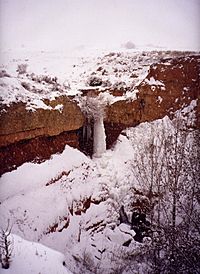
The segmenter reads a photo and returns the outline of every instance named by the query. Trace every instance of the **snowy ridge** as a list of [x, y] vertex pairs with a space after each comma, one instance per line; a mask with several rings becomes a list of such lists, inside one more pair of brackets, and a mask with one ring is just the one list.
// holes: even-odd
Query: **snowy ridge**
[[[40, 164], [26, 163], [21, 166], [16, 170], [11, 172], [6, 173], [1, 177], [0, 192], [0, 200], [1, 202], [15, 195], [21, 194], [21, 195], [43, 186], [55, 177], [55, 178], [64, 170], [67, 172], [71, 170], [72, 168], [77, 167], [83, 162], [89, 162], [89, 159], [83, 154], [77, 150], [67, 146], [66, 147], [62, 154], [54, 155], [51, 158], [51, 159]], [[26, 181], [26, 184], [23, 183]]]

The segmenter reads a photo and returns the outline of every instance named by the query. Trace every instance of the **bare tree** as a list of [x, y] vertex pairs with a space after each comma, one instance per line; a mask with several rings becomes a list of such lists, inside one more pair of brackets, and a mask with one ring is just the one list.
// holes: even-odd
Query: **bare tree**
[[156, 131], [148, 145], [145, 147], [145, 151], [142, 151], [139, 160], [133, 166], [134, 174], [150, 201], [149, 206], [149, 214], [154, 232], [152, 239], [152, 243], [153, 247], [150, 252], [150, 260], [152, 260], [152, 266], [154, 273], [199, 273], [200, 269], [200, 264], [198, 258], [200, 255], [200, 221], [199, 205], [200, 201], [199, 196], [199, 176], [200, 172], [199, 165], [199, 131], [190, 128], [185, 120], [180, 117], [173, 121], [169, 134], [156, 136]]
[[11, 235], [12, 226], [10, 226], [9, 220], [6, 229], [2, 229], [1, 227], [0, 236], [0, 262], [2, 266], [2, 268], [7, 269], [9, 268], [12, 256], [13, 248], [13, 239]]

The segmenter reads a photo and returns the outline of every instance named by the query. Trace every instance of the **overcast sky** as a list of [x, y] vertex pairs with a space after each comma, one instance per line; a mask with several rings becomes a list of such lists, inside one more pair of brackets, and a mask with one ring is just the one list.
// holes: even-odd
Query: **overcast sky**
[[1, 49], [15, 48], [19, 48], [23, 46], [27, 49], [39, 49], [43, 50], [62, 49], [67, 49], [84, 45], [98, 47], [112, 46], [117, 47], [130, 40], [139, 45], [151, 44], [173, 48], [199, 49], [200, 39], [199, 29], [200, 23], [200, 0], [0, 0], [0, 21]]

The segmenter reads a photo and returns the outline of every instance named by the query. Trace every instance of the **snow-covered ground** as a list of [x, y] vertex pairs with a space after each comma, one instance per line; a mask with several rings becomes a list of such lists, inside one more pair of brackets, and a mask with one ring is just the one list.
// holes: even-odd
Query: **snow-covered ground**
[[[128, 247], [130, 253], [142, 245], [133, 240], [134, 232], [129, 225], [122, 224], [118, 228], [118, 212], [125, 197], [127, 198], [127, 192], [130, 187], [128, 183], [131, 175], [126, 162], [134, 157], [134, 151], [128, 139], [124, 136], [120, 136], [116, 146], [113, 150], [106, 151], [101, 158], [90, 159], [80, 152], [67, 146], [62, 154], [58, 155], [54, 155], [51, 159], [40, 164], [27, 163], [20, 166], [17, 170], [4, 174], [1, 178], [1, 189], [0, 222], [3, 226], [7, 226], [7, 220], [10, 220], [13, 225], [13, 232], [30, 241], [40, 242], [65, 254], [65, 260], [66, 264], [73, 273], [83, 273], [77, 263], [80, 261], [88, 260], [83, 256], [91, 256], [92, 263], [96, 268], [101, 263], [106, 274], [115, 264], [115, 259], [110, 266], [110, 257], [114, 250], [128, 248], [121, 246], [130, 239], [133, 243]], [[87, 209], [83, 202], [90, 198], [91, 202]], [[15, 265], [15, 257], [13, 260], [13, 268]]]
[[[26, 163], [9, 173], [5, 173], [0, 180], [1, 194], [0, 199], [0, 223], [4, 228], [7, 224], [8, 219], [13, 226], [12, 233], [17, 234], [14, 245], [16, 249], [23, 249], [23, 243], [31, 247], [27, 249], [27, 262], [32, 253], [37, 254], [31, 264], [34, 268], [34, 261], [45, 252], [42, 246], [36, 253], [37, 245], [24, 241], [20, 237], [32, 242], [38, 242], [64, 254], [65, 265], [73, 273], [112, 273], [117, 270], [121, 273], [146, 273], [151, 269], [147, 259], [144, 255], [151, 246], [151, 238], [145, 237], [142, 243], [135, 241], [135, 232], [129, 223], [119, 223], [119, 212], [123, 205], [130, 221], [134, 205], [141, 201], [144, 205], [149, 203], [148, 192], [150, 186], [148, 178], [152, 171], [148, 156], [149, 150], [153, 143], [158, 159], [154, 159], [158, 169], [152, 177], [154, 181], [161, 165], [162, 156], [165, 151], [158, 149], [163, 146], [161, 141], [163, 134], [167, 137], [173, 135], [173, 124], [167, 116], [163, 119], [149, 123], [145, 123], [135, 128], [128, 129], [120, 135], [115, 146], [106, 152], [99, 158], [90, 159], [78, 150], [66, 146], [64, 152], [58, 155], [53, 155], [51, 159], [40, 164]], [[64, 258], [60, 255], [55, 255], [56, 261], [60, 264], [57, 272], [48, 272], [51, 253], [52, 251], [48, 251], [43, 257], [37, 267], [45, 268], [46, 273], [65, 273], [65, 268], [61, 265]], [[19, 262], [24, 255], [16, 250], [11, 264], [11, 271], [15, 268], [20, 269]], [[146, 179], [142, 182], [136, 171], [138, 166], [145, 169]], [[157, 183], [152, 190], [157, 192]], [[168, 199], [166, 205], [170, 206], [171, 200]], [[20, 267], [28, 267], [28, 262]], [[179, 224], [183, 219], [179, 217]], [[35, 273], [27, 271], [23, 273]]]
[[[48, 108], [41, 99], [47, 98], [51, 100], [60, 95], [75, 95], [80, 94], [81, 90], [89, 88], [89, 89], [96, 88], [95, 86], [90, 86], [90, 82], [94, 77], [98, 79], [102, 82], [100, 89], [105, 90], [105, 88], [126, 86], [129, 87], [134, 82], [131, 74], [134, 69], [135, 72], [134, 77], [136, 78], [140, 75], [137, 82], [144, 78], [147, 71], [147, 67], [141, 68], [141, 58], [139, 58], [140, 53], [135, 51], [120, 53], [115, 52], [105, 54], [105, 52], [91, 51], [82, 53], [73, 51], [71, 55], [61, 52], [6, 52], [2, 54], [2, 58], [1, 70], [7, 72], [0, 74], [7, 77], [1, 77], [1, 93], [0, 98], [3, 103], [7, 105], [13, 102], [23, 101], [27, 103], [28, 109], [41, 108]], [[25, 73], [19, 73], [20, 69], [20, 65], [25, 67]], [[143, 60], [149, 63], [150, 57]]]
[[71, 273], [63, 263], [65, 259], [64, 255], [45, 246], [41, 244], [27, 241], [16, 235], [12, 234], [11, 233], [10, 237], [12, 241], [13, 247], [11, 262], [9, 269], [1, 269], [1, 274], [21, 274], [30, 273], [34, 274], [38, 273], [49, 274], [69, 274]]
[[[186, 53], [167, 51], [169, 52], [155, 51], [127, 50], [122, 51], [113, 50], [112, 52], [103, 50], [90, 49], [86, 51], [58, 52], [51, 52], [9, 51], [0, 53], [1, 58], [0, 71], [1, 69], [0, 86], [0, 102], [9, 106], [13, 102], [26, 102], [28, 110], [33, 110], [37, 108], [51, 108], [42, 101], [44, 98], [51, 100], [61, 95], [80, 95], [83, 89], [98, 89], [104, 91], [108, 102], [112, 103], [113, 101], [125, 99], [129, 98], [134, 100], [137, 90], [137, 86], [146, 77], [150, 64], [158, 62], [162, 58], [176, 56]], [[126, 92], [120, 96], [114, 96], [107, 91], [109, 90], [119, 90], [123, 87]], [[79, 101], [81, 97], [74, 98]]]

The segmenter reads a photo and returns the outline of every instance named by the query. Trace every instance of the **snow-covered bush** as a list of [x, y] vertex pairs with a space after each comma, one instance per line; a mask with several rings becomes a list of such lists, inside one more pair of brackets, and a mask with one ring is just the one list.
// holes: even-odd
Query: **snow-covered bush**
[[27, 70], [28, 65], [26, 64], [18, 64], [16, 72], [17, 70], [18, 74], [24, 74], [28, 71]]
[[90, 76], [87, 82], [88, 82], [88, 85], [93, 87], [97, 86], [101, 86], [102, 84], [102, 79], [100, 77], [96, 76]]

